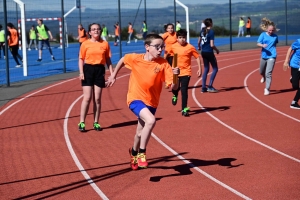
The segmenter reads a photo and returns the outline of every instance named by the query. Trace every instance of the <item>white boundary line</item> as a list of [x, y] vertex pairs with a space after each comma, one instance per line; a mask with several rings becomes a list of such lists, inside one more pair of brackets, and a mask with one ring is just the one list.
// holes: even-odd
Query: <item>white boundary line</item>
[[71, 81], [75, 79], [76, 79], [78, 78], [73, 78], [68, 80], [55, 84], [50, 86], [37, 91], [30, 94], [24, 97], [13, 103], [4, 109], [0, 112], [0, 116], [9, 109], [16, 104], [33, 95], [43, 91], [50, 88], [54, 87], [58, 85], [60, 85], [67, 82]]
[[[254, 99], [263, 105], [274, 111], [291, 119], [297, 121], [295, 122], [300, 122], [300, 120], [291, 116], [280, 111], [268, 105], [260, 100], [252, 94], [248, 88], [247, 81], [248, 78], [255, 72], [259, 70], [260, 69], [257, 69], [248, 74], [244, 80], [244, 85], [248, 94]], [[282, 60], [281, 62], [283, 62]]]
[[[248, 136], [230, 126], [225, 123], [213, 115], [203, 107], [197, 99], [195, 95], [195, 87], [192, 90], [192, 95], [195, 102], [201, 109], [205, 110], [206, 115], [207, 114], [221, 124], [231, 130], [243, 137], [260, 145], [283, 156], [300, 163], [300, 160], [282, 152], [263, 143]], [[248, 61], [238, 63], [221, 68], [219, 71], [222, 70], [245, 63], [251, 62], [255, 60], [248, 60]], [[203, 79], [201, 78], [195, 82], [194, 86], [197, 86], [197, 84]], [[258, 59], [254, 59], [256, 60]], [[211, 74], [210, 72], [209, 74]]]

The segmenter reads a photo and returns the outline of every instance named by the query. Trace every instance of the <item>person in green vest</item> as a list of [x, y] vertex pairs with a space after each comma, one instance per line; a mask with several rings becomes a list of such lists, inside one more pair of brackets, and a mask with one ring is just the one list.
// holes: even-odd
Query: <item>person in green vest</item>
[[145, 41], [145, 39], [147, 35], [147, 30], [148, 32], [146, 21], [143, 21], [143, 26], [142, 24], [141, 32], [143, 32], [143, 38]]
[[108, 31], [106, 26], [105, 25], [104, 23], [102, 26], [103, 27], [101, 35], [101, 38], [105, 41], [107, 41]]
[[240, 17], [239, 24], [238, 36], [237, 36], [238, 38], [241, 34], [242, 38], [244, 35], [244, 31], [245, 23], [242, 17]]
[[52, 61], [53, 60], [55, 60], [54, 56], [53, 56], [49, 41], [49, 36], [51, 40], [53, 39], [52, 35], [49, 29], [46, 25], [43, 24], [43, 20], [42, 19], [38, 19], [37, 21], [38, 25], [36, 28], [36, 33], [38, 37], [38, 41], [39, 57], [37, 61], [40, 62], [42, 61], [42, 50], [45, 43], [50, 53]]
[[181, 25], [179, 21], [177, 21], [176, 24], [176, 32], [180, 30], [181, 29]]
[[34, 43], [35, 49], [38, 50], [37, 47], [36, 42], [37, 44], [36, 40], [36, 36], [35, 27], [33, 24], [29, 32], [29, 34], [30, 44], [29, 42], [28, 50], [31, 51], [31, 47], [32, 43]]
[[5, 32], [2, 28], [2, 26], [0, 23], [0, 59], [1, 57], [1, 49], [3, 50], [4, 60], [5, 58]]

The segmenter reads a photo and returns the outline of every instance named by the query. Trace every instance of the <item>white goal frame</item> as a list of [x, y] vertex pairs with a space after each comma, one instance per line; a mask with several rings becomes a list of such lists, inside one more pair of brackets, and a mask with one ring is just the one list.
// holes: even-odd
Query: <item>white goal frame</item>
[[[60, 43], [60, 47], [58, 48], [62, 48], [62, 22], [61, 18], [28, 18], [24, 20], [27, 21], [37, 21], [39, 19], [43, 19], [41, 20], [46, 21], [49, 20], [47, 21], [57, 20], [59, 23], [59, 29]], [[18, 30], [20, 36], [21, 33], [21, 19], [19, 19], [18, 22]], [[21, 41], [19, 41], [19, 48], [21, 51], [22, 44], [21, 46]], [[22, 30], [23, 33], [25, 31], [26, 33], [26, 30]]]

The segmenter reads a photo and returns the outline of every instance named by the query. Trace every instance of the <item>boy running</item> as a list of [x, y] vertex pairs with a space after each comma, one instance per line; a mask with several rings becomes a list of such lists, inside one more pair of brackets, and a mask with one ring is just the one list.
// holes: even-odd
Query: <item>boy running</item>
[[124, 57], [120, 59], [112, 75], [108, 78], [107, 87], [112, 86], [115, 82], [117, 73], [124, 66], [132, 71], [129, 80], [129, 86], [127, 96], [127, 103], [130, 110], [138, 117], [138, 123], [135, 136], [134, 138], [133, 147], [129, 149], [130, 157], [131, 159], [130, 164], [132, 169], [136, 170], [139, 168], [147, 168], [148, 164], [146, 160], [146, 147], [151, 135], [151, 133], [155, 125], [156, 121], [154, 114], [155, 114], [159, 101], [162, 85], [165, 82], [174, 89], [178, 88], [178, 84], [172, 84], [173, 78], [173, 74], [178, 74], [179, 72], [178, 68], [172, 69], [165, 59], [161, 58], [161, 55], [164, 48], [164, 45], [162, 37], [156, 34], [150, 34], [146, 36], [144, 43], [146, 51], [146, 54], [136, 54], [134, 53], [125, 55]]
[[177, 53], [178, 58], [178, 62], [177, 63], [180, 70], [179, 81], [180, 88], [179, 86], [175, 91], [173, 88], [172, 93], [173, 93], [172, 104], [175, 105], [177, 104], [177, 99], [179, 90], [181, 90], [182, 102], [182, 115], [186, 117], [189, 116], [189, 112], [188, 114], [189, 108], [187, 107], [188, 95], [188, 87], [191, 75], [192, 75], [191, 65], [191, 61], [192, 57], [196, 58], [196, 60], [198, 65], [198, 69], [197, 73], [198, 77], [200, 77], [202, 73], [201, 65], [200, 56], [196, 49], [190, 44], [186, 43], [187, 32], [185, 29], [181, 29], [176, 33], [177, 35], [177, 43], [173, 44], [170, 50], [171, 53]]

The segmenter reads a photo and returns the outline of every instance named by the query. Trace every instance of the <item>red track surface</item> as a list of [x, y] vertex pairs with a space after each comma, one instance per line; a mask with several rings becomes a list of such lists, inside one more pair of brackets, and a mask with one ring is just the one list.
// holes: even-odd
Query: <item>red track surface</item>
[[[89, 132], [80, 134], [77, 129], [82, 92], [79, 80], [76, 78], [40, 91], [18, 102], [19, 98], [1, 108], [0, 123], [1, 140], [0, 193], [1, 199], [99, 199], [103, 198], [116, 199], [300, 199], [299, 179], [300, 175], [300, 125], [300, 111], [290, 109], [289, 105], [295, 94], [289, 82], [290, 72], [283, 72], [282, 67], [287, 47], [279, 47], [270, 96], [263, 96], [264, 84], [260, 84], [260, 76], [258, 72], [250, 73], [259, 68], [260, 49], [234, 52], [227, 52], [217, 55], [219, 69], [214, 86], [221, 91], [214, 94], [200, 93], [201, 81], [194, 75], [190, 82], [189, 99], [188, 103], [191, 108], [191, 116], [187, 118], [180, 116], [181, 95], [177, 106], [171, 105], [171, 91], [163, 89], [156, 116], [158, 120], [153, 132], [162, 142], [152, 138], [149, 143], [147, 154], [149, 169], [133, 171], [129, 168], [128, 149], [132, 144], [136, 126], [136, 118], [126, 106], [126, 97], [129, 70], [120, 70], [118, 82], [112, 87], [104, 90], [102, 98], [102, 111], [99, 123], [105, 128], [101, 133], [92, 130], [92, 113], [90, 109], [86, 122]], [[196, 75], [196, 67], [192, 71]]]

